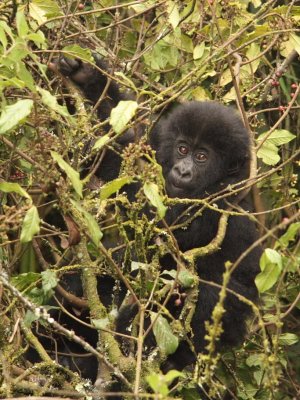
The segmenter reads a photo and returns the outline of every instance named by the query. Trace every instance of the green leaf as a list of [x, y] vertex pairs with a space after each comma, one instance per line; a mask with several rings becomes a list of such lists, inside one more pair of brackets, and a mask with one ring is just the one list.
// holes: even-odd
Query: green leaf
[[143, 12], [147, 11], [148, 9], [148, 5], [146, 4], [137, 4], [131, 3], [133, 4], [127, 7], [133, 9], [136, 13]]
[[[181, 30], [178, 26], [174, 31], [174, 34], [167, 35], [162, 42], [162, 46], [169, 45], [165, 49], [167, 53], [166, 55], [169, 59], [173, 52], [172, 48], [174, 48], [193, 54], [194, 49], [194, 45], [192, 39], [187, 35], [181, 32]], [[169, 60], [170, 65], [173, 64], [174, 59], [173, 61]]]
[[290, 333], [284, 333], [279, 336], [279, 343], [282, 345], [286, 345], [290, 346], [295, 344], [299, 342], [299, 338], [296, 334]]
[[10, 193], [13, 192], [18, 194], [26, 198], [31, 200], [31, 198], [27, 192], [18, 184], [17, 183], [1, 182], [0, 185], [0, 191], [2, 191], [6, 193]]
[[39, 266], [35, 251], [33, 247], [31, 242], [29, 242], [22, 245], [21, 252], [19, 270], [20, 273], [35, 272], [39, 270]]
[[162, 272], [171, 276], [171, 277], [175, 279], [177, 275], [177, 278], [180, 284], [185, 288], [189, 288], [194, 286], [196, 282], [195, 281], [195, 277], [187, 270], [182, 268], [179, 272], [178, 275], [176, 270], [166, 270]]
[[52, 110], [65, 117], [70, 118], [71, 118], [71, 116], [68, 111], [66, 106], [59, 105], [55, 96], [54, 96], [47, 90], [37, 87], [37, 91], [40, 93], [42, 102], [48, 107]]
[[178, 277], [178, 279], [181, 285], [185, 288], [189, 288], [194, 286], [196, 282], [195, 283], [195, 279], [192, 273], [185, 269], [181, 269], [179, 272]]
[[52, 291], [45, 293], [42, 287], [35, 287], [28, 293], [28, 297], [37, 305], [43, 305], [47, 304], [53, 295], [53, 291]]
[[180, 17], [178, 8], [177, 4], [173, 1], [169, 0], [167, 3], [167, 7], [168, 19], [169, 22], [172, 26], [174, 30], [178, 25], [180, 21]]
[[83, 61], [85, 61], [89, 63], [93, 63], [94, 61], [92, 54], [90, 49], [86, 48], [83, 48], [78, 45], [74, 44], [76, 45], [71, 45], [67, 46], [62, 49], [62, 52], [66, 54], [67, 57], [73, 58], [77, 58]]
[[[291, 224], [288, 229], [278, 240], [275, 244], [275, 248], [276, 248], [280, 247], [284, 249], [288, 244], [291, 241], [295, 240], [295, 236], [299, 233], [300, 227], [300, 222], [296, 222], [296, 223]], [[0, 187], [1, 189], [1, 185], [0, 183]]]
[[[276, 147], [288, 143], [295, 138], [295, 135], [286, 130], [280, 129], [282, 130], [276, 130], [271, 133], [258, 151], [257, 156], [262, 159], [265, 164], [270, 165], [274, 165], [280, 161], [280, 158], [278, 154], [279, 149]], [[257, 139], [258, 144], [264, 140], [267, 134], [268, 133], [262, 133]]]
[[[271, 143], [277, 146], [289, 143], [292, 139], [293, 140], [296, 136], [288, 131], [288, 130], [281, 129], [279, 130], [275, 130], [269, 135], [265, 143], [267, 143], [266, 142]], [[267, 133], [263, 133], [257, 138], [257, 142], [260, 143], [266, 137]]]
[[160, 218], [164, 218], [165, 214], [166, 214], [167, 208], [163, 203], [161, 196], [160, 197], [158, 186], [154, 183], [150, 182], [146, 182], [143, 187], [144, 192], [146, 196], [149, 200], [152, 205], [157, 208], [157, 211]]
[[30, 52], [27, 46], [27, 44], [25, 40], [19, 37], [17, 37], [14, 42], [13, 44], [9, 49], [7, 53], [6, 57], [1, 60], [5, 66], [6, 65], [9, 68], [13, 69], [18, 76], [19, 74], [19, 69], [21, 65], [21, 63], [20, 63], [26, 56], [30, 55]]
[[297, 35], [293, 33], [290, 34], [290, 39], [292, 44], [294, 48], [300, 56], [300, 37]]
[[282, 258], [280, 254], [276, 251], [272, 249], [265, 249], [265, 250], [260, 260], [260, 267], [262, 272], [256, 276], [255, 281], [257, 287], [260, 293], [264, 292], [271, 288], [277, 281], [279, 277], [282, 270]]
[[30, 209], [26, 212], [23, 222], [22, 227], [20, 239], [21, 243], [25, 243], [29, 242], [33, 239], [34, 235], [38, 233], [40, 230], [40, 220], [37, 209], [33, 204]]
[[[159, 374], [154, 372], [146, 376], [146, 380], [151, 388], [155, 394], [159, 394], [165, 398], [169, 393], [169, 386], [174, 380], [175, 379], [179, 377], [184, 377], [184, 374], [176, 370], [171, 370], [165, 375]], [[199, 400], [199, 395], [198, 398]]]
[[60, 7], [57, 3], [56, 1], [52, 0], [31, 0], [29, 6], [29, 8], [30, 16], [34, 19], [40, 24], [44, 23], [45, 22], [50, 18], [62, 15], [62, 12]]
[[14, 41], [14, 35], [11, 28], [5, 21], [1, 20], [0, 21], [0, 25], [2, 29], [3, 27], [3, 29], [10, 38], [13, 43]]
[[131, 178], [127, 176], [123, 176], [125, 177], [118, 178], [108, 183], [101, 188], [100, 193], [100, 199], [103, 200], [108, 198], [122, 188], [123, 186], [132, 182], [132, 178]]
[[169, 391], [168, 385], [167, 384], [164, 380], [162, 375], [156, 373], [152, 373], [147, 376], [146, 375], [146, 380], [149, 385], [155, 394], [159, 394], [165, 397], [168, 395]]
[[28, 272], [26, 273], [22, 273], [15, 276], [11, 278], [11, 281], [14, 286], [20, 291], [24, 291], [26, 289], [31, 285], [36, 283], [37, 282], [41, 279], [41, 275], [40, 273], [32, 272]]
[[279, 149], [273, 144], [267, 141], [266, 141], [257, 152], [257, 157], [262, 159], [265, 164], [269, 165], [273, 165], [277, 164], [280, 160], [280, 156], [278, 155], [278, 151]]
[[205, 43], [204, 41], [200, 44], [195, 46], [193, 52], [193, 58], [194, 60], [201, 59], [204, 53], [205, 47]]
[[24, 6], [18, 8], [18, 11], [16, 15], [16, 24], [18, 32], [18, 35], [22, 38], [26, 37], [26, 36], [29, 31], [29, 27], [26, 21], [24, 14]]
[[132, 119], [136, 112], [138, 106], [137, 102], [129, 100], [127, 101], [120, 101], [117, 106], [112, 109], [110, 116], [110, 124], [113, 128], [116, 133], [119, 134], [123, 132], [126, 128], [126, 126], [131, 119]]
[[58, 282], [57, 274], [55, 270], [54, 270], [49, 269], [42, 272], [41, 271], [42, 282], [42, 286], [43, 290], [46, 295], [51, 294], [52, 296], [53, 292], [53, 289], [57, 286]]
[[98, 246], [101, 239], [102, 239], [103, 235], [96, 220], [95, 219], [90, 213], [85, 210], [83, 210], [83, 217], [86, 223], [88, 230], [90, 236], [93, 242], [96, 246]]
[[24, 321], [25, 326], [27, 326], [29, 328], [33, 322], [38, 320], [39, 318], [35, 313], [29, 310], [27, 310], [25, 314]]
[[163, 354], [166, 355], [173, 354], [176, 350], [178, 346], [179, 342], [178, 338], [174, 335], [168, 322], [166, 318], [159, 314], [157, 318], [157, 313], [151, 312], [150, 314], [152, 323], [155, 320], [153, 327], [153, 332], [158, 346]]
[[6, 50], [8, 42], [6, 34], [5, 25], [7, 26], [7, 25], [4, 21], [0, 21], [0, 41], [2, 45], [4, 50]]
[[17, 75], [20, 80], [24, 82], [24, 83], [32, 92], [36, 92], [36, 90], [33, 78], [31, 74], [26, 67], [24, 62], [22, 60], [17, 63]]
[[264, 354], [258, 353], [253, 353], [255, 354], [251, 354], [246, 360], [246, 365], [250, 367], [257, 366], [263, 366]]
[[248, 48], [246, 54], [247, 61], [248, 60], [253, 60], [251, 59], [255, 60], [249, 64], [244, 65], [242, 68], [245, 71], [249, 73], [249, 75], [254, 74], [256, 71], [261, 61], [261, 57], [259, 57], [261, 51], [260, 46], [256, 43], [252, 43]]
[[13, 104], [5, 106], [2, 111], [0, 119], [0, 134], [3, 134], [14, 128], [28, 116], [31, 112], [33, 105], [33, 101], [29, 99], [20, 100]]
[[177, 48], [173, 45], [170, 46], [163, 41], [159, 41], [153, 46], [151, 50], [144, 55], [145, 63], [149, 65], [153, 70], [157, 70], [159, 71], [164, 69], [170, 66], [176, 67], [178, 63], [179, 57], [179, 52]]
[[261, 0], [251, 0], [251, 4], [252, 2], [255, 8], [256, 8], [262, 5], [260, 4], [262, 3]]
[[226, 85], [232, 81], [232, 75], [230, 70], [229, 68], [227, 69], [221, 74], [220, 81], [220, 86], [222, 87]]
[[101, 148], [110, 140], [110, 136], [107, 134], [103, 136], [98, 139], [97, 140], [94, 145], [92, 149], [93, 150], [97, 150]]
[[280, 254], [275, 250], [274, 249], [266, 248], [261, 258], [260, 263], [260, 267], [262, 271], [264, 271], [268, 263], [278, 264], [281, 268], [282, 266], [282, 258]]
[[26, 86], [24, 82], [19, 79], [15, 77], [11, 78], [7, 78], [7, 77], [0, 74], [0, 90], [2, 91], [3, 88], [9, 87], [11, 86], [20, 89], [24, 88]]
[[135, 261], [131, 261], [131, 265], [130, 270], [131, 272], [136, 271], [142, 270], [146, 272], [149, 270], [149, 264]]
[[73, 205], [82, 215], [86, 224], [88, 231], [89, 234], [93, 242], [96, 246], [98, 246], [101, 239], [102, 239], [103, 235], [95, 218], [87, 211], [76, 201], [72, 199], [71, 200], [71, 201]]
[[63, 159], [57, 152], [53, 151], [51, 151], [51, 155], [53, 159], [57, 162], [59, 166], [67, 175], [71, 182], [74, 189], [78, 195], [82, 198], [82, 195], [83, 183], [80, 179], [79, 173], [76, 171], [66, 162]]
[[[46, 40], [46, 39], [42, 31], [37, 31], [39, 32], [33, 33], [33, 32], [28, 34], [26, 37], [26, 39], [34, 42], [38, 47], [42, 47], [45, 48], [47, 43]], [[47, 66], [44, 65], [43, 66], [46, 70]], [[38, 46], [40, 45], [45, 45], [43, 46]]]
[[211, 96], [208, 90], [200, 86], [196, 86], [198, 87], [194, 88], [190, 91], [191, 99], [199, 101], [202, 101], [211, 100]]
[[180, 372], [177, 370], [169, 370], [165, 376], [164, 374], [164, 380], [165, 380], [167, 384], [171, 384], [174, 380], [180, 377], [184, 377], [184, 374]]

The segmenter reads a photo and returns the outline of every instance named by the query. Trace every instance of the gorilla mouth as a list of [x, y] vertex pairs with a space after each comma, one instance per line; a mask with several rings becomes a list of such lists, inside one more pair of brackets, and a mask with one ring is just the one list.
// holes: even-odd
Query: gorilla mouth
[[166, 183], [166, 188], [167, 194], [171, 197], [186, 197], [187, 189], [188, 188], [184, 187], [177, 182], [169, 180]]

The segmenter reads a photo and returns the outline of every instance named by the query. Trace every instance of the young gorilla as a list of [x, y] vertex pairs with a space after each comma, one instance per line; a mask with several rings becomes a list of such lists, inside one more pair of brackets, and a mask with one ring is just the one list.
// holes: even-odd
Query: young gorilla
[[[198, 102], [194, 101], [179, 106], [172, 111], [155, 126], [151, 135], [151, 146], [156, 152], [157, 161], [161, 165], [166, 185], [166, 191], [169, 197], [196, 199], [205, 198], [247, 178], [249, 174], [250, 146], [248, 135], [238, 115], [228, 107], [212, 102]], [[229, 216], [225, 238], [218, 251], [198, 259], [196, 266], [200, 280], [198, 300], [191, 324], [192, 332], [191, 339], [197, 352], [204, 351], [206, 345], [205, 336], [205, 321], [210, 321], [213, 309], [218, 301], [220, 288], [213, 284], [222, 285], [225, 263], [229, 261], [233, 263], [256, 241], [257, 235], [254, 223], [244, 216]], [[261, 249], [256, 247], [245, 256], [231, 275], [225, 302], [226, 311], [222, 319], [223, 332], [218, 343], [218, 349], [240, 344], [245, 334], [245, 322], [251, 311], [249, 306], [239, 300], [233, 292], [237, 293], [254, 302], [258, 299], [254, 281], [258, 268]], [[181, 252], [207, 245], [215, 238], [221, 213], [211, 208], [204, 208], [201, 215], [190, 222], [185, 229], [178, 229], [173, 231]], [[86, 64], [62, 57], [57, 63], [58, 70], [78, 85], [87, 99], [96, 104], [105, 87], [107, 80], [106, 75]], [[185, 341], [181, 343], [175, 354], [169, 356], [164, 369], [176, 368], [181, 369], [195, 361], [195, 356]], [[104, 100], [97, 109], [99, 120], [108, 118], [110, 111], [123, 97], [115, 83], [111, 82]], [[112, 154], [106, 154], [97, 175], [106, 181], [118, 177], [120, 160], [112, 159]], [[169, 225], [183, 223], [186, 217], [180, 219], [181, 215], [189, 206], [179, 204], [170, 208], [167, 213], [166, 220]], [[131, 318], [136, 312], [136, 306], [128, 306], [121, 313], [116, 325], [119, 331], [124, 331], [125, 320]], [[166, 255], [161, 261], [162, 269], [174, 268], [174, 261]], [[131, 133], [127, 132], [118, 142], [123, 146], [133, 140]], [[238, 204], [245, 210], [252, 209], [246, 198]], [[226, 201], [220, 199], [217, 203], [218, 208], [226, 208]], [[97, 64], [102, 70], [106, 67], [101, 60], [97, 60]], [[235, 201], [231, 195], [230, 201]]]

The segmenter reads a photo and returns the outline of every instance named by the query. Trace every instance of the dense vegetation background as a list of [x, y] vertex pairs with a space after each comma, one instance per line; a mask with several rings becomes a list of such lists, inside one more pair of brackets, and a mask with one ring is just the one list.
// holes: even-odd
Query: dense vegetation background
[[[0, 397], [41, 396], [100, 398], [101, 387], [96, 389], [77, 374], [53, 362], [36, 333], [37, 325], [43, 328], [45, 334], [68, 335], [97, 357], [102, 368], [100, 377], [108, 382], [117, 375], [128, 398], [173, 398], [196, 399], [195, 384], [208, 383], [212, 396], [220, 397], [227, 387], [236, 399], [297, 399], [300, 393], [299, 292], [300, 249], [297, 241], [300, 224], [298, 207], [299, 153], [296, 136], [300, 126], [299, 101], [300, 7], [297, 1], [161, 0], [127, 1], [2, 0], [0, 6], [0, 189], [1, 203], [0, 226]], [[262, 299], [249, 324], [249, 335], [241, 348], [216, 355], [199, 356], [199, 362], [194, 371], [160, 373], [158, 366], [165, 356], [176, 348], [181, 327], [157, 313], [151, 316], [158, 348], [148, 360], [142, 358], [143, 331], [133, 328], [137, 338], [137, 350], [130, 360], [122, 354], [113, 333], [113, 313], [105, 308], [96, 295], [96, 276], [105, 272], [114, 277], [121, 277], [143, 305], [148, 302], [151, 291], [159, 278], [160, 296], [168, 292], [172, 283], [157, 277], [158, 266], [130, 260], [130, 249], [135, 245], [139, 260], [145, 259], [150, 238], [163, 232], [172, 249], [172, 233], [156, 223], [163, 218], [166, 208], [175, 200], [165, 197], [159, 168], [145, 142], [137, 143], [125, 152], [121, 177], [99, 189], [102, 183], [87, 175], [79, 174], [90, 159], [94, 161], [90, 171], [95, 170], [102, 150], [129, 126], [136, 128], [138, 121], [151, 128], [151, 119], [172, 103], [192, 100], [214, 100], [237, 107], [254, 141], [253, 153], [257, 155], [247, 187], [253, 187], [256, 210], [250, 217], [257, 221], [265, 251], [261, 261], [261, 271], [256, 281]], [[99, 124], [92, 106], [83, 100], [79, 91], [55, 71], [53, 62], [61, 53], [90, 63], [94, 62], [90, 49], [106, 59], [111, 72], [110, 79], [116, 80], [124, 90], [134, 92], [133, 100], [116, 107], [110, 119], [111, 130], [107, 129], [108, 123]], [[75, 297], [90, 308], [91, 322], [101, 337], [97, 350], [88, 346], [83, 337], [76, 337], [48, 316], [46, 311], [54, 307], [50, 301], [60, 278], [70, 270], [81, 271], [84, 282], [84, 299]], [[136, 201], [131, 204], [120, 189], [134, 178], [143, 184]], [[147, 202], [157, 210], [155, 219], [138, 218], [139, 212]], [[37, 350], [41, 360], [33, 365], [24, 359], [29, 345]], [[124, 271], [114, 256], [122, 247], [129, 270]], [[181, 279], [190, 291], [193, 281], [192, 268]], [[126, 235], [124, 225], [134, 230], [132, 242]], [[138, 161], [143, 155], [150, 161], [141, 167]], [[125, 219], [118, 211], [121, 206], [129, 211]], [[116, 230], [124, 243], [120, 246], [114, 238]], [[133, 279], [130, 270], [139, 270]]]

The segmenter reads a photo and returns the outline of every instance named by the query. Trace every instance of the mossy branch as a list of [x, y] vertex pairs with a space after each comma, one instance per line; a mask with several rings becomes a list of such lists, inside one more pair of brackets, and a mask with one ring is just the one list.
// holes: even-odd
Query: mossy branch
[[217, 251], [220, 247], [225, 237], [228, 222], [229, 214], [225, 213], [223, 214], [222, 214], [219, 220], [218, 229], [217, 233], [213, 240], [207, 245], [202, 247], [196, 248], [186, 251], [183, 255], [187, 260], [189, 262], [194, 262], [200, 257], [211, 254]]

